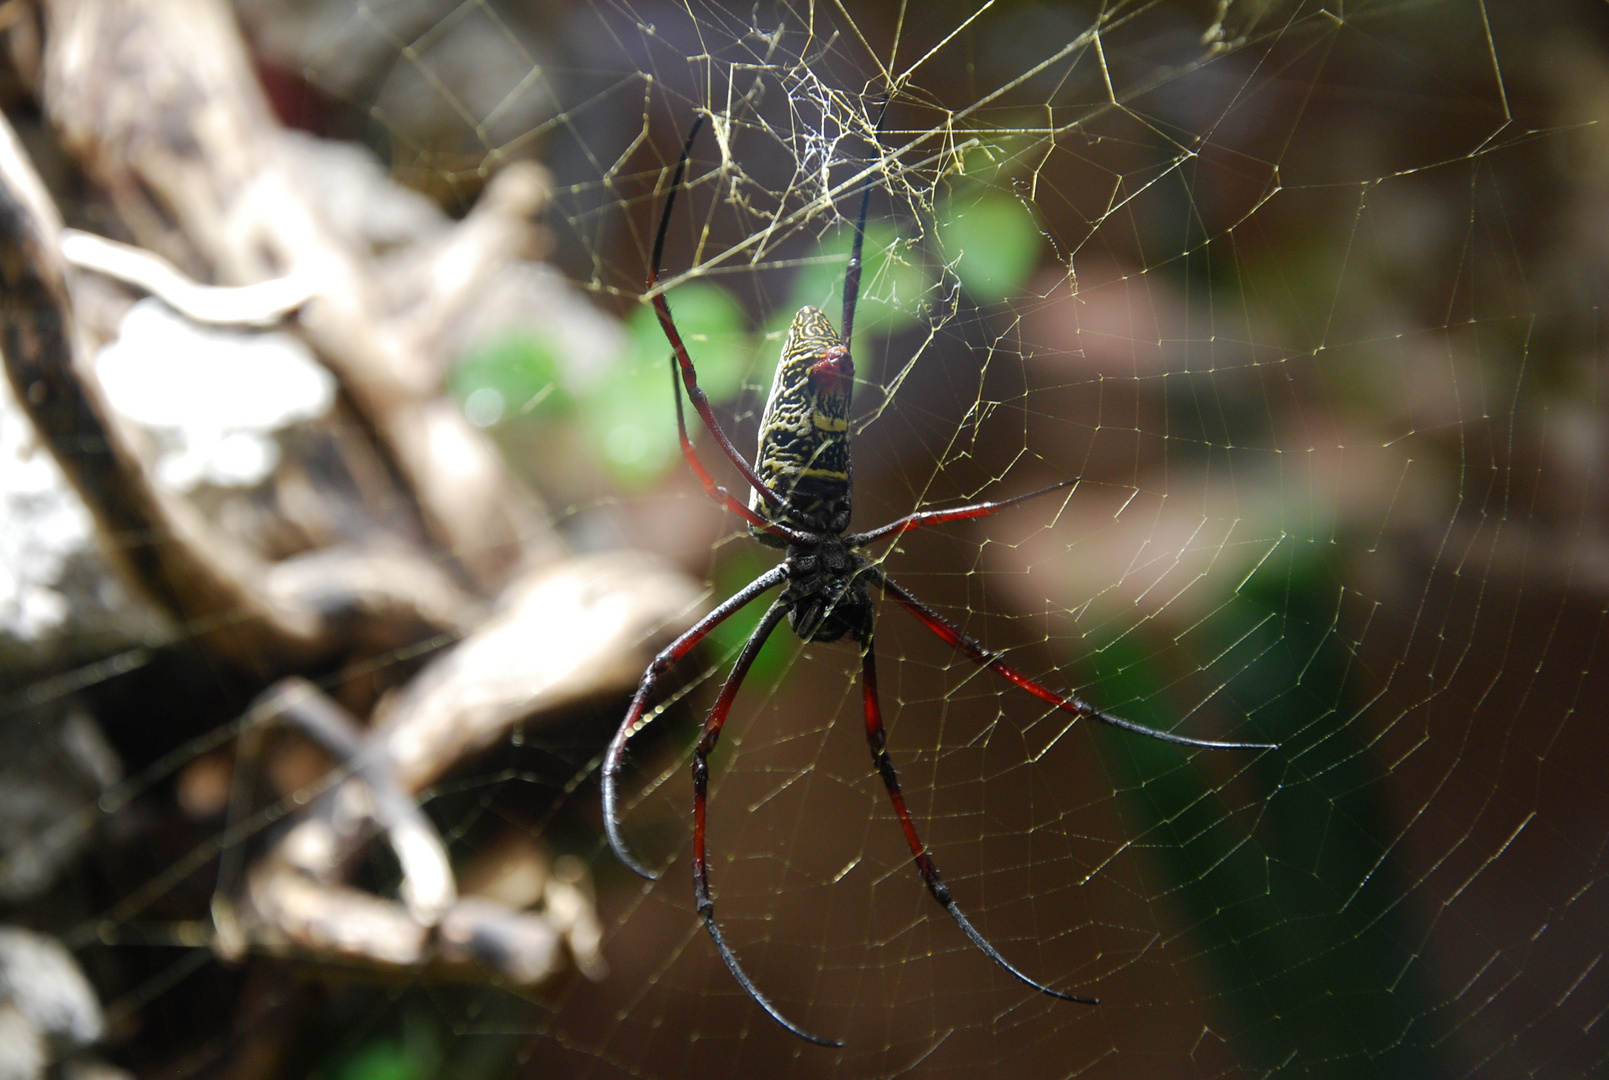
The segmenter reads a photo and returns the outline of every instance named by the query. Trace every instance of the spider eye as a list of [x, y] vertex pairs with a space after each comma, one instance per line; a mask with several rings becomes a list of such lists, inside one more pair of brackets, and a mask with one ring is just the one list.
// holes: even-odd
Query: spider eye
[[819, 393], [831, 395], [843, 395], [849, 392], [854, 376], [854, 364], [847, 349], [839, 345], [828, 349], [812, 365], [809, 372], [811, 383]]

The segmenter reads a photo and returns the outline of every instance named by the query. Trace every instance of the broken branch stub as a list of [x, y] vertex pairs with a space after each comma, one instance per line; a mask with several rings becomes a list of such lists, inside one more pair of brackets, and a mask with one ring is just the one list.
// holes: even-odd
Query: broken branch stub
[[[66, 146], [107, 193], [138, 242], [201, 278], [243, 286], [286, 275], [310, 282], [314, 297], [301, 312], [300, 328], [321, 359], [335, 372], [411, 490], [430, 535], [489, 593], [518, 563], [557, 556], [561, 548], [531, 497], [516, 486], [491, 445], [441, 393], [443, 365], [435, 339], [447, 313], [433, 309], [428, 318], [389, 308], [374, 255], [357, 250], [323, 220], [306, 182], [285, 151], [284, 136], [257, 82], [231, 12], [221, 0], [53, 0], [48, 5], [44, 103]], [[474, 271], [448, 283], [441, 295], [465, 297], [510, 257], [505, 244], [480, 245]], [[508, 198], [500, 235], [528, 233], [530, 225], [512, 215], [534, 211], [540, 198]]]
[[0, 348], [14, 393], [96, 521], [107, 556], [129, 582], [173, 616], [178, 624], [243, 670], [265, 678], [342, 653], [378, 651], [463, 625], [473, 606], [453, 582], [426, 559], [402, 550], [360, 552], [334, 547], [270, 565], [223, 533], [187, 502], [155, 482], [82, 355], [58, 241], [62, 231], [58, 214], [10, 126], [0, 117]]
[[[575, 558], [536, 572], [507, 589], [501, 609], [451, 650], [432, 661], [402, 692], [381, 722], [362, 732], [316, 688], [301, 680], [286, 680], [259, 698], [257, 722], [284, 718], [330, 749], [346, 774], [249, 869], [238, 900], [224, 879], [214, 904], [220, 954], [234, 959], [252, 948], [327, 964], [356, 964], [381, 972], [489, 977], [532, 986], [566, 969], [564, 945], [585, 974], [601, 975], [600, 928], [584, 889], [561, 873], [547, 883], [541, 912], [519, 910], [493, 898], [458, 895], [439, 836], [410, 798], [452, 768], [507, 736], [512, 727], [583, 701], [630, 689], [653, 646], [684, 626], [699, 607], [701, 592], [688, 580], [646, 556], [621, 552]], [[400, 902], [364, 893], [343, 880], [354, 855], [372, 834], [364, 823], [384, 834], [399, 858]]]
[[76, 332], [57, 241], [61, 228], [55, 209], [9, 125], [0, 119], [0, 347], [14, 392], [96, 519], [110, 557], [125, 569], [128, 578], [220, 651], [250, 669], [286, 659], [307, 659], [318, 651], [322, 620], [311, 610], [271, 600], [251, 587], [263, 569], [254, 557], [215, 534], [192, 508], [158, 488], [149, 478], [92, 376], [86, 377], [76, 347]]

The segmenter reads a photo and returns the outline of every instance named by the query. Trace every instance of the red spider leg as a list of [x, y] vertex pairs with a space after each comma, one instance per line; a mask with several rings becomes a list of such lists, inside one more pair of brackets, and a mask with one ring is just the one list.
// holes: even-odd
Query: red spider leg
[[767, 521], [747, 506], [733, 497], [725, 487], [717, 484], [697, 455], [687, 431], [681, 397], [681, 387], [673, 358], [671, 373], [681, 447], [684, 458], [698, 477], [707, 494], [729, 510], [742, 518], [750, 525], [792, 543], [808, 543], [811, 538], [805, 534], [774, 522]]
[[1058, 693], [1004, 662], [1000, 655], [990, 650], [917, 599], [874, 566], [866, 572], [889, 594], [939, 637], [974, 661], [987, 667], [1024, 690], [1066, 712], [1162, 741], [1182, 745], [1212, 748], [1275, 749], [1277, 744], [1230, 742], [1196, 739], [1155, 729], [1099, 711], [1070, 692]]
[[770, 634], [786, 615], [789, 606], [780, 598], [772, 604], [744, 645], [709, 715], [693, 754], [694, 807], [693, 866], [696, 906], [719, 953], [732, 975], [748, 994], [779, 1024], [794, 1034], [814, 1044], [837, 1047], [844, 1043], [811, 1034], [785, 1017], [772, 1002], [760, 992], [727, 943], [715, 919], [706, 849], [707, 796], [709, 774], [708, 759], [716, 744], [733, 702], [754, 660]]
[[[727, 457], [760, 496], [774, 507], [782, 507], [782, 498], [761, 480], [745, 457], [735, 448], [715, 417], [706, 394], [698, 384], [693, 362], [675, 325], [665, 295], [661, 293], [653, 296], [652, 303], [662, 328], [673, 349], [688, 396], [705, 425]], [[681, 184], [694, 141], [704, 121], [701, 115], [694, 121], [671, 179], [653, 250], [647, 288], [651, 292], [657, 287], [664, 247], [676, 194]]]
[[1087, 1004], [1099, 1004], [1098, 999], [1071, 995], [1055, 990], [1036, 981], [1008, 962], [978, 931], [959, 908], [917, 832], [901, 790], [898, 775], [886, 750], [886, 730], [883, 723], [878, 696], [872, 637], [868, 637], [862, 652], [864, 702], [867, 739], [875, 765], [891, 800], [917, 867], [931, 895], [948, 912], [978, 949], [1016, 979], [1038, 991], [1066, 1001]]
[[852, 547], [861, 547], [891, 535], [897, 536], [916, 529], [961, 520], [967, 520], [990, 516], [1008, 507], [1070, 486], [1078, 482], [1076, 477], [1030, 492], [1009, 498], [942, 510], [917, 512], [867, 532], [848, 536], [844, 540]]
[[617, 782], [627, 743], [645, 710], [647, 702], [660, 676], [694, 647], [713, 629], [762, 593], [784, 582], [787, 576], [786, 566], [778, 564], [721, 604], [658, 654], [646, 669], [624, 719], [606, 752], [602, 773], [602, 792], [606, 832], [616, 856], [629, 867], [644, 878], [653, 879], [657, 875], [643, 865], [629, 852], [621, 833], [617, 807]]

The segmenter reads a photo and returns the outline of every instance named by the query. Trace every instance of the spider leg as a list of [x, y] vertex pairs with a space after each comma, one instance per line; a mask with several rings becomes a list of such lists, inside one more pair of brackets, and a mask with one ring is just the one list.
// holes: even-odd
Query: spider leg
[[730, 494], [724, 486], [718, 485], [696, 454], [686, 427], [678, 371], [673, 357], [671, 372], [682, 455], [697, 476], [708, 495], [752, 526], [791, 543], [807, 543], [811, 538], [805, 534], [778, 523], [768, 521]]
[[709, 776], [708, 759], [716, 744], [733, 702], [755, 658], [771, 633], [786, 615], [788, 605], [780, 600], [774, 601], [744, 645], [709, 715], [693, 754], [694, 807], [693, 862], [695, 900], [697, 909], [721, 957], [737, 982], [781, 1026], [807, 1041], [824, 1046], [842, 1046], [842, 1041], [828, 1039], [811, 1034], [785, 1017], [773, 1003], [760, 992], [727, 943], [715, 919], [706, 848], [707, 793]]
[[644, 878], [652, 879], [657, 876], [629, 852], [621, 832], [618, 811], [618, 778], [627, 744], [643, 715], [649, 698], [660, 676], [693, 648], [713, 629], [764, 592], [784, 582], [787, 576], [786, 567], [779, 564], [729, 598], [661, 651], [646, 669], [626, 714], [605, 755], [602, 771], [602, 791], [605, 829], [615, 854], [625, 864]]
[[1215, 741], [1191, 738], [1152, 728], [1102, 712], [1071, 693], [1054, 691], [1004, 661], [1000, 655], [990, 650], [923, 603], [875, 567], [868, 567], [866, 572], [890, 595], [939, 637], [974, 661], [987, 667], [1024, 690], [1063, 711], [1165, 742], [1189, 746], [1232, 749], [1276, 749], [1278, 744]]
[[959, 520], [967, 520], [990, 516], [1010, 506], [1077, 484], [1077, 477], [1056, 483], [1024, 494], [1001, 500], [989, 501], [941, 510], [916, 512], [864, 533], [848, 535], [844, 541], [852, 547], [861, 547], [891, 535], [896, 536], [912, 530]]
[[676, 327], [664, 293], [653, 293], [658, 284], [662, 256], [676, 194], [680, 187], [696, 137], [702, 125], [703, 117], [699, 115], [692, 125], [672, 177], [656, 235], [647, 287], [652, 296], [652, 303], [662, 328], [673, 349], [682, 380], [694, 408], [723, 452], [763, 500], [775, 507], [782, 507], [782, 498], [761, 480], [750, 463], [734, 446], [716, 419], [705, 392], [698, 384], [693, 362]]
[[1038, 991], [1066, 1001], [1098, 1005], [1098, 999], [1071, 995], [1055, 990], [1036, 981], [1007, 961], [970, 922], [954, 900], [935, 863], [919, 837], [901, 790], [898, 775], [886, 750], [886, 730], [883, 723], [878, 695], [872, 634], [868, 634], [862, 652], [864, 706], [867, 739], [875, 765], [891, 800], [917, 867], [931, 895], [948, 912], [978, 949], [1016, 979]]
[[[845, 281], [842, 316], [842, 340], [846, 350], [850, 349], [855, 314], [862, 271], [862, 254], [865, 232], [865, 227], [873, 185], [869, 175], [863, 188]], [[892, 95], [891, 91], [882, 101], [873, 131], [873, 142], [876, 146]]]

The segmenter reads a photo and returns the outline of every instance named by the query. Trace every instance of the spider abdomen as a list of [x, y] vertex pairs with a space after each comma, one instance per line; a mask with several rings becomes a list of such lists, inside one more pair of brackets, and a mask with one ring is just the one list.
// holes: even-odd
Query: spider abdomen
[[851, 493], [849, 416], [854, 372], [853, 361], [833, 325], [820, 309], [808, 306], [800, 309], [790, 325], [760, 426], [756, 473], [784, 501], [779, 508], [751, 493], [750, 508], [770, 520], [801, 530], [839, 535], [849, 526]]

